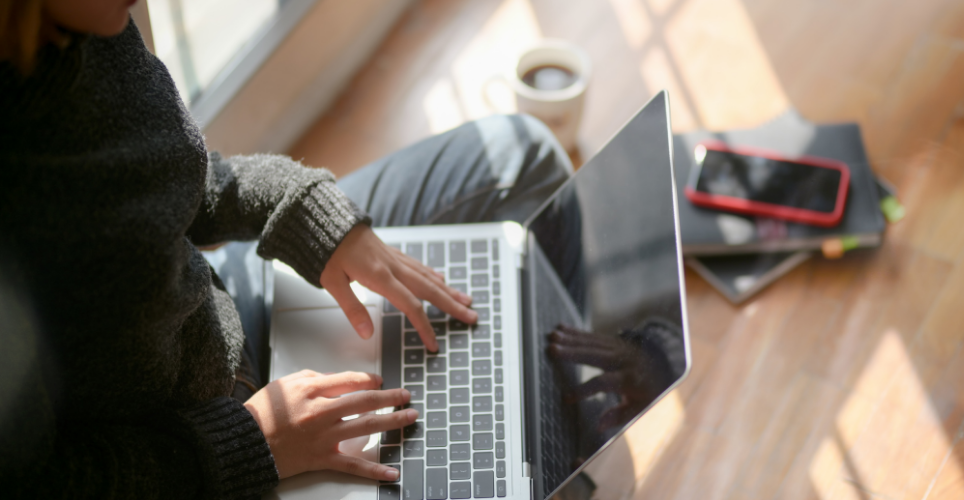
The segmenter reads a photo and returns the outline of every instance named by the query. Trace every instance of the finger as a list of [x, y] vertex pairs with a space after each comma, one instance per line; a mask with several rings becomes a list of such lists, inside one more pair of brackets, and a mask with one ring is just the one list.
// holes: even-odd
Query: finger
[[317, 377], [323, 376], [319, 373], [309, 369], [306, 369], [290, 374], [280, 378], [279, 380], [293, 380], [302, 378]]
[[566, 399], [568, 403], [573, 403], [587, 398], [599, 392], [615, 392], [619, 381], [618, 376], [614, 377], [615, 373], [609, 372], [595, 377], [573, 389]]
[[437, 286], [456, 301], [465, 306], [471, 305], [472, 299], [469, 295], [449, 286], [445, 283], [444, 274], [438, 272], [415, 259], [405, 254], [403, 259], [401, 259], [403, 265], [407, 266], [411, 270], [419, 274]]
[[412, 424], [416, 421], [418, 414], [416, 410], [412, 409], [407, 409], [386, 414], [368, 414], [355, 419], [344, 421], [336, 426], [336, 438], [340, 441], [402, 428]]
[[324, 285], [327, 290], [334, 298], [346, 315], [355, 330], [362, 339], [370, 339], [374, 332], [374, 326], [366, 308], [361, 303], [351, 288], [348, 278], [343, 274], [338, 274], [334, 276], [329, 276]]
[[329, 468], [342, 472], [361, 477], [378, 480], [394, 481], [398, 479], [398, 470], [359, 458], [342, 454], [339, 454], [332, 458]]
[[353, 392], [371, 390], [377, 389], [382, 383], [382, 379], [379, 375], [362, 372], [343, 372], [329, 375], [321, 376], [316, 380], [312, 380], [313, 390], [309, 393], [309, 397], [317, 397], [332, 398]]
[[418, 332], [427, 350], [431, 352], [438, 352], [438, 345], [434, 331], [422, 306], [422, 302], [402, 283], [393, 277], [380, 285], [387, 287], [383, 295], [406, 316]]
[[620, 353], [608, 350], [586, 347], [574, 347], [557, 344], [550, 344], [548, 348], [549, 354], [555, 359], [594, 366], [603, 369], [610, 369], [614, 367], [620, 359]]
[[478, 313], [470, 309], [456, 300], [442, 288], [429, 281], [411, 269], [402, 268], [398, 270], [399, 280], [420, 299], [426, 300], [447, 313], [460, 320], [469, 324], [475, 324], [478, 319]]
[[351, 415], [361, 414], [366, 412], [375, 411], [380, 409], [400, 406], [409, 402], [411, 397], [410, 392], [405, 389], [393, 389], [389, 390], [369, 390], [354, 394], [347, 395], [339, 399], [334, 405], [335, 410], [340, 418]]

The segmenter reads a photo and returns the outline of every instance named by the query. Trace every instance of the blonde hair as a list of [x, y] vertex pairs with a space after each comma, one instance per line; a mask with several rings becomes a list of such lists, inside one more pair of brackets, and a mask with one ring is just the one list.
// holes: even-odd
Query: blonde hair
[[41, 34], [43, 30], [43, 0], [0, 0], [0, 60], [10, 60], [25, 73], [29, 72], [32, 68], [36, 54], [42, 42]]

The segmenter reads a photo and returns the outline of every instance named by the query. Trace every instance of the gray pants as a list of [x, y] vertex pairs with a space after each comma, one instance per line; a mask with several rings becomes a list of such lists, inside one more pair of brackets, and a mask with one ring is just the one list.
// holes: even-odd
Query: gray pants
[[[371, 216], [375, 227], [502, 221], [510, 220], [522, 223], [560, 186], [571, 176], [573, 170], [569, 158], [546, 126], [534, 118], [523, 115], [496, 115], [465, 124], [453, 130], [431, 137], [376, 161], [341, 179], [337, 186]], [[264, 305], [264, 266], [255, 253], [256, 242], [231, 243], [217, 251], [218, 257], [210, 259], [239, 310], [246, 337], [245, 350], [234, 397], [245, 401], [266, 380], [268, 319]]]

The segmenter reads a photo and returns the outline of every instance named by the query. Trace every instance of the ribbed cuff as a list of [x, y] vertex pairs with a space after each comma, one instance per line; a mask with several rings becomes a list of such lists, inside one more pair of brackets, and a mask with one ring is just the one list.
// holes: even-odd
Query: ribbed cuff
[[222, 397], [211, 400], [201, 406], [179, 412], [190, 422], [205, 451], [201, 458], [210, 497], [220, 499], [260, 498], [261, 493], [276, 486], [279, 481], [279, 475], [267, 442], [257, 423], [241, 402], [229, 397]]
[[323, 182], [310, 187], [300, 199], [295, 200], [269, 220], [262, 235], [258, 253], [265, 258], [278, 258], [290, 266], [311, 284], [320, 287], [320, 275], [336, 247], [353, 227], [359, 223], [370, 224], [371, 218], [342, 193], [333, 182]]

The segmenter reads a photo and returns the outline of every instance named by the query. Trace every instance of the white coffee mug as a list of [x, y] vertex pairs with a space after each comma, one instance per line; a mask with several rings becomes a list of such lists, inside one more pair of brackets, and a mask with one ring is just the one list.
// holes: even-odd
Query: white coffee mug
[[[566, 41], [554, 39], [544, 39], [520, 54], [512, 71], [503, 77], [514, 92], [518, 112], [529, 114], [541, 120], [548, 126], [565, 149], [570, 152], [575, 151], [577, 134], [583, 110], [585, 94], [591, 75], [591, 64], [588, 54], [582, 49]], [[573, 73], [574, 81], [567, 87], [556, 90], [541, 90], [528, 85], [523, 81], [523, 77], [531, 69], [547, 65], [563, 67]]]

